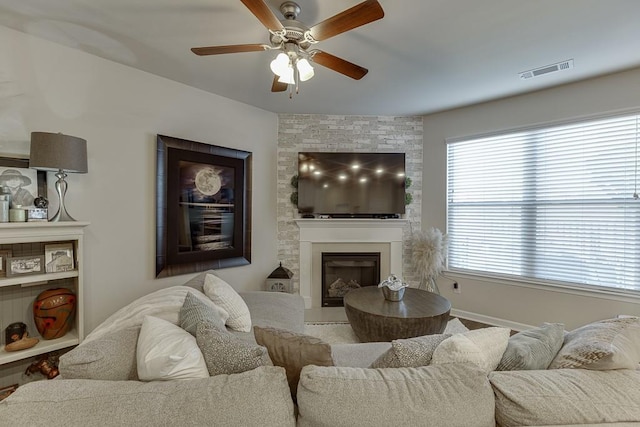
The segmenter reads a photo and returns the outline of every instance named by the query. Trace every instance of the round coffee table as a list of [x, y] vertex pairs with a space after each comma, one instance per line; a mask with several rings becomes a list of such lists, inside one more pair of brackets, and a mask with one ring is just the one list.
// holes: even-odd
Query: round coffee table
[[434, 293], [414, 288], [406, 288], [403, 299], [397, 302], [385, 300], [381, 289], [376, 286], [368, 286], [349, 291], [343, 298], [344, 305], [347, 317], [356, 335], [361, 342], [391, 341], [395, 339], [400, 339], [433, 334], [438, 334], [443, 332], [448, 321], [451, 305], [447, 299]]

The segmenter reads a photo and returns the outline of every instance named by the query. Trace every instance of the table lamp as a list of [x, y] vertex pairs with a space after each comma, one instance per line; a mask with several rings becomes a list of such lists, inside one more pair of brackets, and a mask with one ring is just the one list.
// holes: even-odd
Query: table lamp
[[49, 220], [53, 222], [62, 221], [76, 221], [67, 213], [64, 202], [64, 197], [67, 190], [67, 183], [65, 179], [68, 173], [88, 173], [86, 140], [60, 133], [32, 132], [31, 137], [30, 157], [29, 168], [46, 171], [53, 171], [58, 179], [54, 185], [59, 197], [59, 211]]

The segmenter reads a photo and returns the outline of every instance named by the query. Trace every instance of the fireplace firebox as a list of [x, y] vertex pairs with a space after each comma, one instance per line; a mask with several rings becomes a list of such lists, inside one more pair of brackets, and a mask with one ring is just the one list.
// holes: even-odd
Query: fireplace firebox
[[380, 281], [380, 252], [322, 252], [322, 307], [336, 307], [343, 306], [343, 296], [352, 289], [359, 288], [365, 286], [377, 286]]

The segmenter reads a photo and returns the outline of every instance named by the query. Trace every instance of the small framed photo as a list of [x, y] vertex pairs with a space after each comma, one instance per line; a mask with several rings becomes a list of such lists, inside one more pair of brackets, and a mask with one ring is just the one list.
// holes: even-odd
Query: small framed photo
[[45, 245], [45, 254], [46, 272], [49, 273], [61, 272], [74, 270], [75, 267], [74, 262], [74, 258], [73, 243], [61, 243], [59, 244], [55, 244]]
[[5, 277], [7, 274], [7, 259], [12, 256], [12, 252], [9, 250], [0, 250], [0, 277]]
[[12, 257], [8, 257], [7, 260], [6, 272], [9, 277], [15, 276], [37, 274], [44, 274], [44, 257], [41, 255], [36, 255], [34, 256]]

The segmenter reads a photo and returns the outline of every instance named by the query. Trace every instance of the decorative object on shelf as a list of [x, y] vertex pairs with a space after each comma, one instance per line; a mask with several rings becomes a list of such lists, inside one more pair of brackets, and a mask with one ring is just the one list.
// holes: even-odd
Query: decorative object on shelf
[[0, 185], [3, 189], [3, 194], [10, 194], [10, 208], [26, 208], [33, 205], [34, 198], [37, 193], [36, 180], [37, 182], [37, 176], [35, 172], [28, 169], [5, 168], [0, 174]]
[[[29, 158], [13, 157], [8, 157], [0, 156], [0, 174], [8, 168], [19, 171], [23, 175], [29, 177], [33, 182], [29, 185], [19, 187], [30, 192], [33, 197], [37, 195], [46, 195], [48, 190], [47, 191], [46, 172], [44, 171], [36, 171], [29, 168]], [[3, 194], [9, 194], [12, 198], [12, 190], [6, 185], [0, 184]]]
[[432, 227], [426, 230], [413, 231], [412, 240], [412, 261], [420, 277], [420, 281], [419, 288], [439, 294], [439, 290], [436, 281], [437, 276], [440, 275], [444, 268], [447, 253], [448, 241], [448, 236], [436, 228]]
[[30, 159], [29, 168], [46, 171], [53, 171], [58, 179], [55, 185], [59, 200], [59, 210], [51, 219], [51, 221], [76, 221], [68, 214], [63, 200], [67, 190], [67, 183], [65, 179], [68, 173], [88, 173], [86, 140], [60, 133], [32, 132], [31, 137]]
[[0, 277], [5, 277], [7, 274], [7, 259], [12, 256], [12, 251], [10, 250], [0, 250]]
[[16, 322], [9, 325], [5, 330], [5, 351], [9, 352], [22, 350], [30, 348], [34, 346], [39, 342], [39, 338], [29, 338], [26, 324], [22, 322]]
[[46, 340], [58, 338], [62, 337], [71, 329], [75, 315], [77, 298], [75, 294], [69, 289], [65, 288], [56, 288], [43, 291], [37, 297], [33, 305], [34, 320], [39, 333]]
[[59, 375], [58, 364], [58, 356], [52, 356], [47, 354], [42, 356], [38, 359], [37, 359], [28, 366], [25, 372], [25, 375], [30, 375], [39, 372], [49, 380], [54, 378]]
[[36, 208], [45, 209], [47, 208], [49, 203], [48, 199], [43, 196], [39, 196], [35, 199], [34, 200], [34, 205]]
[[9, 221], [12, 222], [26, 222], [27, 218], [27, 209], [21, 208], [22, 207], [18, 208], [13, 208], [9, 209]]
[[45, 268], [47, 273], [70, 271], [74, 270], [74, 262], [73, 243], [59, 243], [57, 244], [49, 244], [45, 245]]
[[2, 193], [4, 194], [0, 194], [0, 222], [9, 222], [10, 218], [9, 216], [10, 204], [10, 199], [11, 199], [10, 195], [9, 195]]
[[27, 214], [27, 221], [30, 222], [47, 222], [48, 220], [48, 209], [44, 208], [31, 208], [33, 209], [28, 209]]
[[6, 398], [16, 391], [19, 386], [18, 384], [14, 384], [12, 385], [0, 388], [0, 401], [4, 400]]
[[22, 322], [14, 322], [7, 326], [5, 330], [5, 344], [10, 344], [14, 342], [19, 341], [23, 336], [27, 329], [27, 325]]
[[281, 262], [278, 267], [270, 274], [266, 280], [266, 290], [270, 291], [291, 293], [293, 290], [293, 286], [292, 282], [293, 272], [286, 268], [282, 266]]
[[405, 289], [408, 285], [400, 280], [396, 275], [392, 274], [389, 277], [378, 284], [378, 287], [382, 289], [383, 294], [386, 300], [396, 302], [402, 300], [404, 295]]
[[7, 257], [7, 265], [6, 269], [8, 277], [24, 275], [38, 274], [42, 274], [45, 272], [44, 267], [44, 256], [40, 255], [31, 255], [33, 256], [13, 257]]

